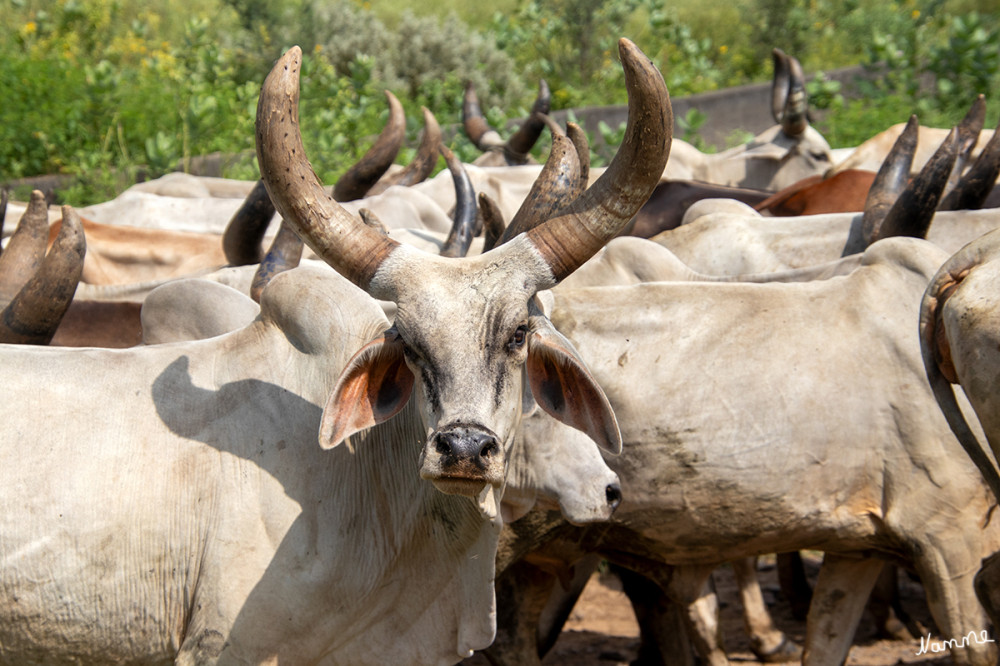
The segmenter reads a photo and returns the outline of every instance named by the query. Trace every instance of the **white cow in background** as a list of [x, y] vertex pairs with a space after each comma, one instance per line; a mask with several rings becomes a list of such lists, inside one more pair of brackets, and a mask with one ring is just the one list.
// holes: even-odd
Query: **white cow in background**
[[[870, 554], [914, 566], [928, 591], [928, 600], [943, 640], [986, 630], [986, 619], [972, 589], [980, 559], [1000, 549], [1000, 527], [988, 518], [997, 503], [942, 418], [924, 374], [915, 322], [921, 295], [946, 254], [926, 241], [901, 238], [877, 242], [865, 253], [862, 266], [844, 277], [798, 284], [645, 283], [627, 286], [553, 290], [552, 321], [575, 345], [606, 390], [622, 425], [624, 455], [610, 462], [621, 478], [624, 499], [610, 526], [568, 532], [566, 541], [583, 551], [597, 552], [656, 580], [680, 600], [692, 603], [711, 569], [722, 561], [763, 553], [815, 548], [827, 552], [809, 616], [804, 663], [841, 665], [882, 562]], [[997, 658], [991, 645], [975, 643], [952, 651], [956, 663], [993, 664]], [[540, 434], [552, 435], [539, 414], [521, 424], [529, 442], [537, 420]], [[672, 577], [668, 565], [683, 565]]]

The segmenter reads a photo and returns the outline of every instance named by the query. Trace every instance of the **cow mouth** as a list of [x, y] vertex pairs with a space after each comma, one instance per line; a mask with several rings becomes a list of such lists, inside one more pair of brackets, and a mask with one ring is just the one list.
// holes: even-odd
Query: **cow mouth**
[[451, 476], [442, 476], [428, 479], [432, 482], [436, 489], [443, 493], [451, 495], [460, 495], [473, 498], [477, 498], [482, 493], [484, 489], [494, 484], [490, 484], [486, 478], [474, 478]]

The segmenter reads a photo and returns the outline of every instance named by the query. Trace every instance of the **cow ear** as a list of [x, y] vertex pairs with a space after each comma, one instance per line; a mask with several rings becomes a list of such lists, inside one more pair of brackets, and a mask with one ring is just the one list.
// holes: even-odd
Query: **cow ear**
[[324, 449], [333, 448], [355, 433], [387, 420], [403, 409], [411, 395], [415, 378], [404, 360], [403, 345], [396, 337], [378, 338], [365, 346], [354, 355], [342, 372], [323, 412], [319, 436], [320, 444]]
[[534, 330], [529, 340], [528, 359], [526, 365], [528, 380], [534, 400], [542, 409], [561, 422], [585, 433], [602, 448], [614, 454], [621, 453], [622, 441], [616, 418], [604, 393], [566, 339], [552, 328], [542, 327]]

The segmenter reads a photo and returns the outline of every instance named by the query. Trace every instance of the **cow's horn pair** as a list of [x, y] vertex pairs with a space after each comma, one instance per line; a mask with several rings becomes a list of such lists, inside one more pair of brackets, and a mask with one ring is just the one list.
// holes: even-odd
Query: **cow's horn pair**
[[[564, 278], [593, 255], [630, 220], [635, 211], [646, 201], [662, 174], [669, 152], [672, 133], [672, 114], [667, 89], [658, 70], [633, 43], [623, 38], [619, 45], [629, 98], [629, 117], [625, 137], [619, 151], [603, 175], [560, 216], [526, 232], [550, 268], [556, 283]], [[273, 201], [284, 218], [291, 221], [300, 235], [320, 257], [359, 286], [369, 291], [374, 274], [398, 244], [356, 220], [325, 193], [305, 156], [298, 125], [299, 73], [302, 51], [294, 46], [277, 63], [263, 84], [258, 106], [256, 140], [260, 171]]]
[[774, 75], [772, 87], [772, 112], [775, 122], [780, 124], [784, 133], [790, 136], [797, 136], [803, 133], [808, 126], [808, 99], [805, 88], [805, 77], [800, 63], [796, 58], [785, 54], [781, 49], [776, 48], [772, 51], [774, 66]]
[[62, 226], [49, 252], [45, 254], [48, 235], [48, 213], [44, 195], [39, 191], [33, 191], [27, 209], [0, 260], [0, 271], [3, 309], [0, 313], [0, 342], [23, 344], [49, 344], [72, 300], [82, 274], [86, 245], [82, 222], [74, 209], [68, 206], [62, 208]]
[[[925, 238], [955, 162], [959, 147], [958, 128], [952, 130], [916, 176], [903, 188], [884, 214], [869, 211], [868, 204], [879, 196], [875, 190], [886, 164], [884, 164], [870, 190], [863, 221], [865, 240], [868, 245], [880, 239], [897, 236]], [[897, 144], [908, 143], [907, 133], [911, 132], [915, 137], [917, 128], [915, 116], [911, 118], [907, 126], [897, 140]], [[890, 195], [886, 194], [878, 210], [884, 210]], [[901, 162], [899, 169], [909, 169], [909, 158]], [[891, 152], [886, 162], [893, 157]], [[893, 152], [897, 151], [894, 144]]]
[[468, 137], [477, 148], [483, 151], [502, 149], [508, 164], [525, 164], [528, 160], [530, 151], [544, 130], [545, 126], [544, 115], [550, 113], [551, 93], [544, 78], [539, 85], [539, 91], [529, 116], [513, 135], [505, 142], [497, 131], [489, 126], [481, 109], [473, 84], [469, 81], [466, 85], [463, 100], [462, 115], [463, 127]]

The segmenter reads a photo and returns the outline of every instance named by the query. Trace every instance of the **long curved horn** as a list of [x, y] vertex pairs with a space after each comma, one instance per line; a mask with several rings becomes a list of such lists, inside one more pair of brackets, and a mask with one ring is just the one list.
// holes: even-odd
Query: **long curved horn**
[[268, 227], [275, 214], [275, 210], [262, 180], [258, 181], [227, 225], [222, 238], [224, 254], [228, 263], [233, 266], [249, 265], [259, 263], [263, 254], [262, 242]]
[[422, 107], [424, 122], [424, 129], [420, 145], [415, 156], [405, 168], [395, 173], [384, 177], [364, 195], [369, 196], [383, 191], [391, 186], [410, 186], [424, 181], [431, 173], [437, 164], [440, 154], [439, 150], [442, 143], [442, 134], [441, 129], [433, 113], [425, 107]]
[[471, 180], [461, 162], [450, 149], [443, 145], [440, 149], [453, 178], [456, 194], [456, 206], [454, 214], [454, 224], [440, 252], [440, 256], [453, 257], [463, 257], [467, 254], [473, 238], [477, 217], [476, 197]]
[[911, 183], [900, 195], [880, 225], [874, 240], [897, 236], [907, 236], [925, 238], [946, 183], [955, 161], [959, 145], [957, 129], [953, 129]]
[[615, 157], [600, 178], [578, 198], [562, 215], [526, 232], [550, 267], [556, 283], [566, 277], [591, 257], [609, 240], [621, 231], [649, 196], [661, 177], [669, 155], [672, 138], [673, 115], [668, 92], [662, 76], [650, 60], [629, 40], [622, 38], [619, 42], [619, 51], [629, 97], [629, 113], [625, 137]]
[[525, 164], [528, 160], [530, 151], [540, 137], [545, 127], [545, 122], [543, 117], [549, 113], [551, 104], [551, 94], [546, 81], [542, 78], [539, 85], [539, 91], [529, 116], [519, 128], [508, 140], [504, 146], [505, 156], [508, 162], [516, 164]]
[[556, 122], [546, 115], [544, 119], [550, 130], [552, 137], [552, 146], [547, 160], [524, 200], [507, 227], [499, 243], [502, 244], [519, 234], [531, 229], [556, 216], [577, 198], [584, 188], [580, 186], [580, 165], [577, 147]]
[[774, 72], [772, 86], [772, 116], [775, 122], [780, 124], [788, 96], [790, 85], [790, 76], [788, 60], [788, 56], [779, 48], [773, 48], [772, 53]]
[[973, 164], [966, 172], [955, 187], [944, 198], [937, 208], [940, 210], [969, 210], [981, 208], [986, 199], [989, 195], [1000, 174], [1000, 121], [997, 126], [992, 137]]
[[906, 125], [883, 162], [867, 194], [862, 221], [862, 236], [867, 246], [871, 244], [883, 220], [907, 184], [918, 137], [919, 123], [916, 115], [911, 115]]
[[385, 93], [389, 106], [389, 117], [386, 125], [376, 140], [363, 157], [338, 178], [333, 190], [333, 198], [337, 201], [344, 202], [364, 197], [370, 188], [377, 182], [393, 163], [405, 139], [406, 129], [406, 120], [403, 108], [399, 100], [387, 89]]
[[385, 259], [399, 245], [357, 220], [326, 194], [305, 155], [298, 126], [299, 76], [302, 54], [298, 46], [292, 48], [278, 60], [263, 84], [258, 105], [256, 127], [256, 145], [261, 174], [276, 209], [298, 234], [316, 253], [339, 272], [363, 289], [368, 290], [373, 276]]
[[36, 271], [0, 314], [0, 342], [24, 344], [49, 344], [73, 298], [82, 273], [86, 247], [85, 235], [79, 215], [70, 206], [63, 206], [61, 229], [52, 247]]
[[20, 220], [16, 229], [9, 239], [6, 249], [0, 256], [0, 302], [7, 303], [15, 296], [29, 279], [38, 269], [45, 255], [49, 236], [48, 209], [44, 194], [37, 189], [31, 192], [28, 205]]
[[491, 149], [504, 147], [504, 142], [497, 131], [489, 126], [483, 114], [473, 85], [471, 81], [465, 85], [462, 112], [462, 124], [468, 138], [478, 149], [485, 152]]

